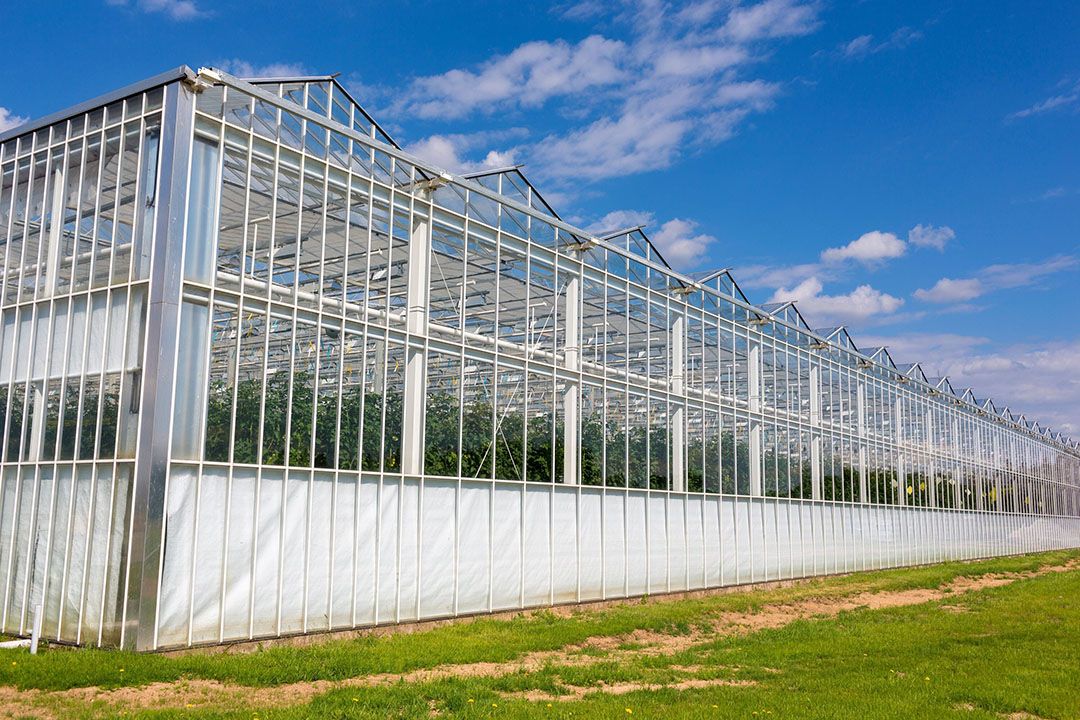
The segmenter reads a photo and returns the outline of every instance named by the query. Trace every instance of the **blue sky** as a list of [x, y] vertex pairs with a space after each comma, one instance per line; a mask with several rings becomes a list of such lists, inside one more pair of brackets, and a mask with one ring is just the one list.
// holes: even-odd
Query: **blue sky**
[[705, 0], [687, 4], [571, 2], [551, 7], [489, 2], [307, 2], [282, 7], [229, 0], [116, 0], [55, 4], [7, 0], [5, 62], [0, 65], [0, 127], [45, 114], [178, 64], [215, 65], [240, 74], [336, 73], [404, 147], [454, 171], [519, 162], [563, 215], [593, 230], [642, 222], [673, 265], [688, 270], [730, 266], [753, 302], [795, 298], [812, 327], [847, 323], [861, 348], [887, 343], [898, 361], [922, 361], [925, 368], [1062, 430], [1080, 435], [1080, 48], [1080, 3], [885, 2], [880, 0]]

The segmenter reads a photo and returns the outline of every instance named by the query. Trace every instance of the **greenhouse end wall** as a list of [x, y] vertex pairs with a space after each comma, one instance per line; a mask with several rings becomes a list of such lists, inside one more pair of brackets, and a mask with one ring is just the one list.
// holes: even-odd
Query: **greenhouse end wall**
[[26, 635], [40, 607], [46, 638], [61, 642], [154, 650], [1049, 549], [1080, 546], [1080, 455], [1076, 443], [912, 366], [897, 366], [884, 348], [862, 353], [844, 328], [811, 331], [794, 305], [753, 306], [726, 271], [689, 278], [670, 269], [640, 227], [594, 236], [563, 222], [517, 167], [458, 178], [408, 156], [331, 76], [243, 81], [217, 71], [180, 68], [0, 136], [2, 260], [0, 355], [0, 572], [3, 632]]

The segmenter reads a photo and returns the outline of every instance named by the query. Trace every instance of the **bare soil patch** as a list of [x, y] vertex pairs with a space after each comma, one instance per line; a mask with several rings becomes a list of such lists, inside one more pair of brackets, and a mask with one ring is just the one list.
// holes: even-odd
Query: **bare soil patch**
[[639, 691], [654, 691], [663, 689], [686, 690], [713, 687], [746, 687], [758, 685], [754, 680], [713, 679], [687, 679], [681, 681], [665, 684], [624, 682], [608, 684], [602, 683], [589, 687], [584, 687], [562, 684], [558, 685], [559, 693], [555, 694], [540, 690], [532, 690], [520, 692], [504, 693], [502, 697], [521, 699], [537, 702], [563, 702], [580, 700], [591, 694], [623, 695]]

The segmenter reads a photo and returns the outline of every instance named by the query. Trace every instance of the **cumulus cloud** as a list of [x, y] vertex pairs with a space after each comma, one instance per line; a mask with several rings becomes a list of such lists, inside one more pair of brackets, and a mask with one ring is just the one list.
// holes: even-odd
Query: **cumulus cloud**
[[458, 173], [466, 173], [514, 165], [516, 153], [513, 148], [502, 150], [490, 149], [490, 145], [527, 135], [527, 130], [519, 127], [501, 131], [460, 134], [432, 135], [405, 146], [404, 150], [443, 169]]
[[610, 212], [598, 220], [587, 225], [585, 229], [598, 235], [638, 226], [646, 226], [646, 234], [665, 260], [674, 268], [687, 271], [697, 269], [716, 241], [715, 236], [699, 231], [699, 224], [693, 220], [678, 218], [668, 220], [652, 230], [648, 227], [654, 225], [655, 217], [653, 212], [625, 209]]
[[774, 292], [769, 302], [795, 301], [801, 313], [812, 323], [819, 326], [865, 321], [877, 317], [891, 315], [903, 306], [904, 300], [878, 290], [867, 284], [860, 285], [849, 293], [834, 295], [825, 294], [823, 283], [816, 277], [811, 277], [789, 289], [781, 287]]
[[934, 227], [933, 225], [926, 225], [918, 224], [908, 232], [908, 242], [916, 246], [923, 247], [930, 247], [938, 250], [943, 251], [947, 243], [955, 238], [955, 231], [951, 228], [947, 226]]
[[0, 132], [4, 132], [11, 129], [21, 126], [27, 122], [28, 118], [16, 115], [6, 107], [0, 107]]
[[668, 167], [685, 152], [723, 142], [737, 134], [750, 114], [768, 111], [782, 91], [782, 83], [744, 76], [748, 68], [766, 58], [772, 45], [786, 38], [812, 33], [818, 26], [818, 3], [794, 0], [766, 0], [750, 4], [704, 1], [678, 9], [662, 3], [608, 5], [580, 2], [555, 8], [564, 18], [594, 20], [602, 16], [608, 26], [618, 27], [608, 35], [594, 34], [576, 42], [561, 40], [527, 42], [475, 65], [415, 78], [402, 91], [377, 93], [388, 99], [391, 113], [450, 121], [483, 114], [513, 117], [516, 112], [543, 109], [571, 121], [571, 126], [544, 134], [534, 142], [515, 148], [515, 156], [529, 163], [534, 175], [554, 183], [598, 180]]
[[137, 0], [133, 2], [126, 0], [107, 0], [107, 4], [113, 6], [131, 6], [143, 12], [150, 13], [160, 13], [174, 20], [183, 21], [192, 20], [209, 14], [200, 8], [194, 0]]
[[275, 62], [260, 64], [241, 59], [227, 59], [216, 62], [215, 66], [227, 72], [242, 78], [264, 78], [301, 76], [309, 74], [305, 66], [299, 63]]
[[460, 118], [476, 110], [492, 112], [508, 104], [518, 104], [525, 107], [537, 107], [555, 96], [576, 94], [600, 86], [609, 85], [622, 79], [624, 71], [620, 61], [627, 49], [623, 42], [592, 35], [573, 45], [563, 40], [527, 42], [508, 54], [490, 59], [474, 70], [454, 69], [438, 75], [417, 78], [407, 90], [400, 108], [403, 112], [425, 118]]
[[821, 253], [821, 260], [826, 263], [838, 263], [847, 260], [853, 260], [868, 265], [878, 264], [886, 260], [902, 257], [906, 250], [906, 243], [892, 233], [875, 230], [866, 233], [845, 246], [827, 249]]
[[958, 279], [941, 278], [933, 287], [926, 289], [919, 289], [914, 292], [915, 298], [932, 303], [952, 303], [969, 301], [982, 295], [984, 291], [982, 282], [978, 278]]
[[586, 224], [585, 229], [593, 234], [602, 234], [632, 227], [651, 225], [654, 221], [654, 214], [650, 212], [630, 209], [623, 209], [609, 212], [596, 221]]
[[695, 221], [675, 218], [666, 222], [655, 232], [649, 235], [654, 244], [670, 265], [677, 269], [688, 270], [696, 268], [707, 254], [709, 249], [717, 241], [714, 236], [698, 231], [698, 225]]
[[720, 33], [737, 41], [748, 41], [806, 35], [816, 30], [819, 25], [816, 6], [789, 0], [768, 0], [748, 6], [736, 6], [731, 12]]

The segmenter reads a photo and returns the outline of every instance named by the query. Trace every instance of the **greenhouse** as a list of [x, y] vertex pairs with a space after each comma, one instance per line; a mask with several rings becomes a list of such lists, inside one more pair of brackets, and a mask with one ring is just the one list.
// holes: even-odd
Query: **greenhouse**
[[987, 397], [893, 360], [887, 348], [860, 348], [844, 327], [811, 329], [794, 304], [754, 305], [727, 270], [685, 275], [671, 269], [640, 226], [593, 235], [563, 220], [517, 166], [456, 176], [405, 153], [332, 76], [243, 80], [217, 70], [182, 67], [0, 135], [0, 595], [0, 632], [27, 636], [39, 611], [48, 641], [152, 650], [320, 632], [1080, 545], [1080, 446]]

